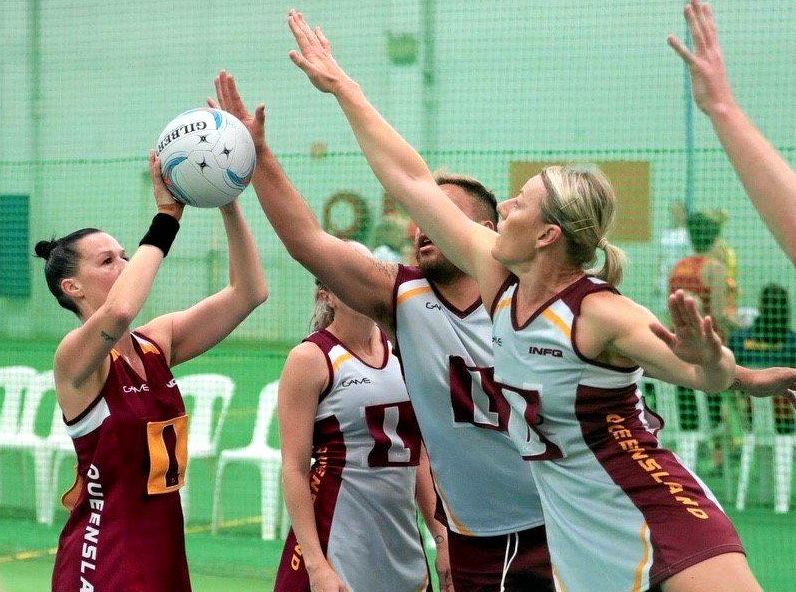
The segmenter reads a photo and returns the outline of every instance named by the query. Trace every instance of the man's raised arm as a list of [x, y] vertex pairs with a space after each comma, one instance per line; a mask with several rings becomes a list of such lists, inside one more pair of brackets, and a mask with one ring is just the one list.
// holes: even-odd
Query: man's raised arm
[[264, 105], [259, 105], [253, 115], [248, 112], [232, 76], [222, 71], [215, 80], [218, 102], [209, 99], [210, 106], [218, 106], [239, 118], [252, 134], [257, 154], [257, 163], [252, 178], [252, 183], [262, 207], [272, 226], [292, 257], [308, 270], [350, 307], [380, 323], [384, 328], [392, 330], [392, 293], [398, 270], [397, 265], [381, 262], [363, 253], [353, 245], [326, 232], [321, 226], [315, 214], [290, 180], [265, 141], [265, 116]]
[[485, 285], [492, 276], [504, 273], [503, 269], [490, 255], [497, 235], [494, 231], [472, 220], [454, 204], [437, 184], [429, 168], [420, 155], [381, 115], [367, 99], [360, 87], [339, 65], [333, 57], [330, 43], [318, 26], [312, 30], [300, 12], [290, 11], [288, 24], [300, 49], [289, 52], [292, 61], [307, 75], [310, 82], [320, 91], [333, 94], [339, 103], [372, 170], [387, 192], [405, 207], [410, 216], [455, 266]]

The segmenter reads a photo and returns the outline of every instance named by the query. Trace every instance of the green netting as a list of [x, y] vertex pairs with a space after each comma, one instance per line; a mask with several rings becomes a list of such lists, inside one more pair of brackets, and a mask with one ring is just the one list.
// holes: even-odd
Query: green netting
[[[630, 179], [623, 208], [639, 207], [622, 245], [631, 259], [622, 291], [664, 317], [669, 274], [675, 262], [693, 252], [684, 227], [671, 214], [676, 202], [725, 220], [720, 237], [736, 256], [723, 264], [737, 271], [737, 322], [751, 328], [734, 342], [740, 359], [751, 365], [796, 365], [789, 313], [796, 286], [792, 267], [752, 209], [705, 117], [691, 107], [681, 62], [665, 44], [667, 33], [686, 34], [679, 0], [580, 0], [477, 2], [438, 0], [327, 3], [313, 0], [301, 7], [312, 21], [322, 23], [339, 59], [390, 121], [436, 166], [474, 175], [504, 198], [512, 193], [512, 163], [580, 160], [641, 163], [649, 171], [649, 184]], [[249, 103], [268, 102], [268, 138], [292, 179], [319, 215], [334, 194], [351, 191], [365, 199], [373, 227], [381, 220], [386, 201], [333, 98], [317, 93], [286, 57], [293, 44], [284, 20], [289, 5], [272, 2], [87, 2], [9, 0], [0, 5], [1, 69], [0, 195], [29, 196], [28, 254], [36, 241], [89, 225], [106, 229], [132, 251], [154, 212], [145, 156], [165, 124], [177, 113], [203, 104], [221, 67], [234, 72]], [[748, 548], [750, 561], [765, 590], [790, 590], [796, 578], [790, 558], [796, 553], [795, 509], [775, 514], [775, 497], [786, 481], [781, 464], [774, 462], [775, 437], [793, 435], [793, 416], [776, 404], [770, 410], [729, 394], [717, 399], [680, 391], [670, 407], [684, 432], [698, 434], [694, 465], [732, 515]], [[238, 448], [250, 442], [260, 389], [278, 377], [286, 350], [306, 334], [312, 306], [312, 278], [287, 256], [249, 188], [241, 199], [267, 269], [272, 295], [219, 349], [179, 369], [178, 376], [210, 372], [227, 375], [236, 383], [232, 403], [221, 432], [220, 449]], [[739, 101], [790, 162], [796, 162], [796, 76], [791, 64], [796, 46], [796, 2], [721, 0], [716, 7], [728, 65]], [[278, 559], [281, 543], [260, 541], [260, 473], [231, 465], [220, 493], [224, 523], [216, 536], [209, 532], [216, 464], [212, 458], [192, 466], [189, 550], [198, 590], [269, 587]], [[66, 514], [57, 510], [52, 527], [35, 524], [35, 469], [32, 453], [0, 446], [0, 586], [11, 592], [46, 588], [57, 536]], [[44, 282], [41, 261], [21, 255], [4, 268], [22, 270], [0, 280], [0, 286], [20, 286], [24, 272], [31, 275], [30, 295], [0, 296], [0, 369], [20, 365], [47, 372], [58, 340], [76, 320], [55, 304]], [[214, 211], [191, 210], [139, 320], [185, 307], [225, 285], [227, 257], [221, 217]], [[55, 398], [48, 391], [35, 413], [36, 434], [50, 434]], [[760, 296], [770, 283], [782, 287], [778, 314], [753, 324], [767, 306]], [[738, 504], [745, 445], [749, 464], [746, 504]], [[71, 460], [64, 463], [52, 491], [68, 487]], [[349, 225], [351, 213], [344, 209], [332, 214], [336, 226]], [[0, 209], [0, 228], [12, 228], [12, 211]], [[662, 395], [650, 387], [651, 403]], [[672, 430], [669, 445], [681, 444]], [[760, 419], [768, 412], [773, 428]]]

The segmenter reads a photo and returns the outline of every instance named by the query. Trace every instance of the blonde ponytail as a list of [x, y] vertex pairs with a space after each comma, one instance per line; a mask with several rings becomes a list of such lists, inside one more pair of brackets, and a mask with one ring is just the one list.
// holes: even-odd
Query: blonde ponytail
[[587, 273], [591, 274], [614, 286], [618, 286], [621, 282], [623, 278], [623, 273], [627, 258], [623, 250], [604, 239], [605, 243], [599, 246], [604, 252], [604, 262], [601, 270], [593, 269], [588, 270]]

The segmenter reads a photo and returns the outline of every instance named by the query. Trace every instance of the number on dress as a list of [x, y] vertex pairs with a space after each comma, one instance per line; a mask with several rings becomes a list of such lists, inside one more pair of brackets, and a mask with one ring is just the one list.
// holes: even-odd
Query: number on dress
[[151, 495], [167, 493], [178, 490], [184, 485], [187, 462], [187, 445], [188, 415], [184, 415], [165, 421], [147, 423], [147, 439], [148, 443], [150, 467], [147, 485], [147, 493]]
[[560, 449], [536, 429], [544, 420], [539, 412], [540, 404], [540, 395], [538, 390], [519, 389], [497, 382], [494, 377], [494, 367], [483, 368], [467, 365], [463, 358], [456, 356], [450, 356], [449, 361], [450, 390], [454, 419], [457, 423], [469, 423], [481, 428], [507, 432], [525, 460], [546, 460], [564, 457]]
[[481, 428], [507, 432], [511, 408], [502, 393], [499, 385], [494, 381], [494, 368], [481, 368], [467, 365], [464, 359], [458, 356], [449, 356], [449, 376], [451, 399], [455, 423], [469, 423]]
[[543, 423], [543, 416], [539, 413], [541, 401], [539, 390], [527, 389], [522, 389], [499, 383], [502, 394], [506, 398], [514, 412], [510, 414], [508, 432], [512, 440], [517, 446], [524, 460], [547, 460], [563, 458], [563, 454], [558, 446], [552, 442], [536, 428]]
[[369, 406], [365, 407], [365, 419], [374, 442], [374, 446], [368, 456], [368, 466], [373, 467], [400, 466], [415, 466], [419, 463], [420, 447], [420, 435], [412, 405], [408, 400], [403, 402]]

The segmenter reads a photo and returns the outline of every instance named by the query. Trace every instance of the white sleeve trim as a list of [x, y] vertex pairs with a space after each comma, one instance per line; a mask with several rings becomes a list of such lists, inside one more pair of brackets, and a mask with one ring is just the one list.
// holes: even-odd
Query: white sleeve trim
[[96, 404], [84, 417], [74, 424], [66, 426], [66, 431], [69, 436], [74, 439], [88, 434], [98, 428], [106, 418], [110, 416], [110, 411], [106, 401], [103, 396]]

